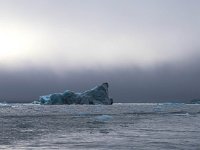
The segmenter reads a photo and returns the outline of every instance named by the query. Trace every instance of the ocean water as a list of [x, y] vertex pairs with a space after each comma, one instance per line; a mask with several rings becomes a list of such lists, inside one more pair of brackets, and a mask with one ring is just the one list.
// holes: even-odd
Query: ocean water
[[52, 105], [22, 104], [0, 104], [0, 149], [27, 149], [34, 150], [42, 149], [89, 150], [135, 150], [200, 150], [200, 105], [196, 104], [160, 103], [150, 103], [146, 104], [130, 103], [125, 104], [115, 104], [110, 106], [104, 105]]

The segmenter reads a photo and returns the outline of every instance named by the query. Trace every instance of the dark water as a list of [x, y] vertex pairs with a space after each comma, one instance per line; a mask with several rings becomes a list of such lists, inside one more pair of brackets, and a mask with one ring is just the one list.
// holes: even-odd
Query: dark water
[[134, 149], [139, 150], [154, 150], [158, 149], [167, 150], [200, 150], [200, 105], [173, 104], [167, 103], [165, 104], [115, 104], [111, 106], [98, 105], [98, 106], [79, 105], [45, 106], [29, 104], [11, 104], [13, 105], [3, 104], [0, 105], [0, 149], [76, 149], [84, 150], [89, 149], [97, 149], [101, 150], [105, 149], [118, 150], [116, 149], [130, 150]]

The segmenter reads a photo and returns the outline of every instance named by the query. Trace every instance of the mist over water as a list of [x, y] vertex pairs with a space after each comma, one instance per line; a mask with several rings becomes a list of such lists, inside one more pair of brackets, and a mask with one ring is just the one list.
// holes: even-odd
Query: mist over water
[[62, 92], [67, 89], [72, 90], [77, 92], [86, 90], [91, 88], [104, 82], [109, 82], [110, 87], [109, 88], [110, 94], [113, 98], [115, 102], [187, 102], [192, 99], [200, 97], [199, 93], [200, 87], [200, 70], [198, 66], [199, 62], [198, 57], [193, 57], [193, 62], [188, 63], [159, 65], [156, 67], [149, 68], [133, 67], [128, 68], [108, 69], [101, 68], [89, 69], [73, 70], [65, 71], [64, 69], [59, 71], [60, 72], [44, 68], [43, 69], [32, 67], [19, 70], [11, 70], [1, 69], [0, 83], [0, 97], [1, 101], [14, 102], [32, 102], [33, 100], [37, 100], [40, 95], [43, 95], [58, 92]]

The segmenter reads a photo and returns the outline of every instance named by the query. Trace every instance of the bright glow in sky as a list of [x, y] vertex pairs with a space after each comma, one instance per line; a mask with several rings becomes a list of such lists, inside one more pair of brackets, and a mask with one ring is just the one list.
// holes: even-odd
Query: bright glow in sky
[[34, 32], [29, 29], [19, 28], [15, 26], [1, 26], [0, 31], [0, 55], [1, 61], [6, 61], [11, 63], [15, 61], [18, 59], [25, 57], [27, 57], [31, 54], [33, 49], [37, 43], [37, 38]]
[[193, 0], [189, 1], [183, 0], [178, 0], [160, 1], [154, 0], [150, 1], [140, 0], [109, 0], [87, 0], [83, 1], [75, 0], [28, 0], [0, 0], [0, 63], [4, 65], [8, 65], [17, 67], [21, 66], [28, 67], [30, 64], [39, 67], [47, 67], [55, 70], [60, 69], [81, 69], [85, 68], [96, 69], [100, 67], [105, 68], [114, 68], [136, 66], [148, 67], [164, 63], [172, 63], [183, 62], [192, 55], [199, 53], [199, 32], [200, 20], [199, 16], [200, 12], [199, 7], [200, 2]]

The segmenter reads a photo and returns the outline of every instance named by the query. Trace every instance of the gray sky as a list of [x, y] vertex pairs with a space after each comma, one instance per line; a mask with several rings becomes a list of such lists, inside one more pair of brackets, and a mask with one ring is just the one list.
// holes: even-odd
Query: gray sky
[[181, 100], [185, 101], [194, 98], [200, 98], [200, 68], [199, 70], [200, 46], [199, 38], [200, 32], [200, 0], [135, 0], [0, 0], [0, 100], [13, 101], [31, 101], [37, 99], [39, 95], [47, 94], [53, 92], [61, 92], [66, 89], [81, 91], [92, 87], [103, 82], [109, 82], [111, 95], [116, 102], [149, 102]]

